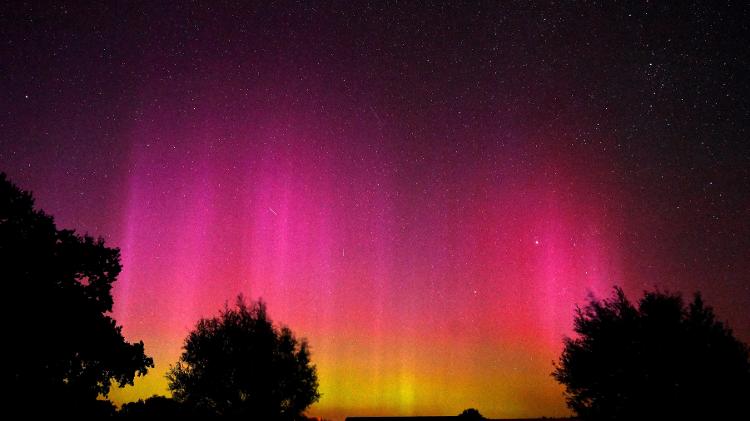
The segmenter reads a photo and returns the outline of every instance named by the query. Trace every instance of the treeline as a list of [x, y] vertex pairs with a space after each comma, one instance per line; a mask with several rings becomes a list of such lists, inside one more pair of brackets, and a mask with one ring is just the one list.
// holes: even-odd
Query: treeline
[[[127, 343], [111, 313], [113, 304], [112, 285], [122, 269], [119, 249], [107, 247], [103, 240], [57, 228], [52, 217], [34, 208], [34, 198], [0, 174], [0, 272], [6, 289], [4, 347], [9, 383], [6, 392], [9, 412], [27, 417], [212, 418], [216, 417], [270, 420], [305, 420], [304, 411], [320, 398], [317, 373], [305, 339], [297, 339], [289, 328], [272, 322], [262, 301], [246, 303], [240, 295], [235, 305], [225, 307], [216, 317], [200, 320], [185, 340], [182, 354], [167, 373], [171, 397], [157, 396], [123, 405], [119, 410], [106, 400], [112, 384], [122, 387], [147, 374], [154, 361], [145, 354], [143, 342]], [[575, 313], [575, 336], [564, 340], [564, 349], [552, 375], [565, 387], [568, 406], [582, 419], [599, 420], [664, 419], [750, 419], [750, 359], [747, 345], [737, 339], [726, 323], [720, 321], [698, 293], [689, 303], [678, 294], [657, 291], [645, 293], [637, 302], [631, 302], [618, 287], [610, 299], [592, 299]], [[482, 419], [478, 411], [469, 408], [461, 417]]]

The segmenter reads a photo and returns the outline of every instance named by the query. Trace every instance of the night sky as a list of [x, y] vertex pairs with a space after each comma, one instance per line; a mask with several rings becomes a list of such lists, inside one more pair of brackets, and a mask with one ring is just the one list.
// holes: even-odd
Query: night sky
[[128, 340], [142, 340], [157, 366], [132, 386], [109, 394], [116, 404], [167, 392], [164, 371], [177, 360], [184, 337], [200, 317], [213, 316], [239, 293], [267, 300], [271, 316], [310, 341], [323, 397], [308, 413], [338, 419], [348, 415], [456, 414], [470, 406], [493, 418], [568, 415], [561, 388], [550, 375], [566, 334], [571, 334], [573, 311], [591, 293], [602, 298], [620, 284], [633, 299], [647, 288], [702, 294], [743, 341], [750, 341], [750, 18], [745, 2], [714, 8], [718, 2], [574, 3], [548, 5], [507, 2], [425, 5], [420, 2], [289, 3], [169, 2], [113, 2], [107, 6], [5, 4], [0, 11], [0, 171], [36, 196], [38, 206], [55, 216], [58, 226], [104, 237], [108, 245], [121, 248], [124, 270], [114, 288], [114, 315]]

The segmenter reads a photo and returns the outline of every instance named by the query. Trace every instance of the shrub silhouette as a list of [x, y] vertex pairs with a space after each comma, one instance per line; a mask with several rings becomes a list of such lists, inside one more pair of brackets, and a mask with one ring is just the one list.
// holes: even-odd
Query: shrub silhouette
[[458, 417], [469, 420], [481, 420], [485, 419], [477, 409], [473, 408], [468, 408], [461, 412]]
[[591, 298], [587, 306], [576, 311], [575, 322], [576, 338], [566, 338], [563, 352], [552, 375], [565, 386], [568, 405], [583, 419], [612, 420], [655, 419], [748, 419], [747, 399], [750, 394], [750, 365], [747, 346], [736, 339], [724, 323], [717, 321], [712, 309], [706, 306], [698, 293], [687, 306], [679, 295], [648, 291], [635, 306], [629, 301], [621, 289], [616, 288], [613, 297], [601, 301]]
[[134, 419], [165, 419], [163, 420], [173, 419], [186, 418], [187, 414], [179, 403], [170, 398], [155, 395], [145, 400], [141, 400], [124, 404], [118, 413], [119, 417]]
[[237, 299], [236, 308], [225, 308], [218, 317], [200, 320], [195, 329], [187, 337], [180, 360], [168, 373], [169, 387], [175, 399], [194, 411], [210, 415], [233, 417], [251, 417], [267, 420], [282, 420], [300, 419], [302, 412], [319, 398], [316, 368], [310, 361], [306, 340], [298, 341], [287, 327], [275, 327], [267, 315], [266, 306], [261, 300], [248, 306], [240, 295]]
[[[5, 293], [6, 324], [4, 342], [10, 381], [7, 393], [11, 414], [20, 409], [25, 416], [52, 414], [56, 416], [71, 414], [98, 416], [112, 411], [106, 404], [96, 400], [100, 394], [106, 396], [113, 381], [120, 385], [132, 384], [135, 374], [142, 375], [154, 364], [144, 353], [143, 343], [130, 344], [123, 339], [121, 329], [109, 315], [113, 304], [111, 293], [112, 284], [121, 270], [119, 250], [106, 247], [101, 239], [78, 235], [72, 230], [57, 230], [52, 217], [34, 208], [34, 201], [30, 193], [21, 190], [0, 173], [0, 265]], [[38, 396], [44, 394], [46, 404], [38, 405]]]

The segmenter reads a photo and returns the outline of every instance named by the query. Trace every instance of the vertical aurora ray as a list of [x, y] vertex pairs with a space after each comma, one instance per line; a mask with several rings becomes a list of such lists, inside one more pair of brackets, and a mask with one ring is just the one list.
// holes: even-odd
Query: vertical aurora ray
[[[612, 269], [601, 257], [617, 255], [617, 245], [608, 243], [612, 226], [600, 215], [602, 191], [587, 191], [578, 184], [587, 176], [566, 170], [553, 170], [557, 163], [544, 156], [533, 158], [543, 171], [515, 174], [502, 167], [477, 167], [461, 183], [436, 177], [435, 168], [415, 167], [401, 158], [342, 144], [333, 156], [316, 153], [352, 138], [352, 146], [370, 142], [398, 143], [397, 136], [362, 120], [359, 126], [342, 131], [335, 117], [322, 124], [297, 108], [287, 118], [257, 112], [230, 123], [209, 114], [194, 122], [163, 112], [158, 124], [145, 124], [134, 130], [131, 174], [123, 244], [126, 270], [116, 290], [116, 318], [123, 320], [127, 336], [144, 340], [158, 367], [135, 387], [112, 393], [117, 402], [165, 392], [164, 371], [176, 360], [183, 337], [199, 317], [211, 316], [238, 293], [267, 300], [272, 316], [309, 339], [321, 379], [322, 400], [312, 411], [322, 415], [454, 413], [470, 402], [502, 417], [535, 413], [528, 399], [545, 402], [546, 413], [566, 414], [562, 402], [551, 397], [560, 391], [548, 375], [563, 334], [569, 332], [573, 303], [588, 292], [603, 293], [609, 288]], [[500, 183], [490, 176], [497, 171], [506, 174]], [[379, 166], [385, 161], [397, 163], [395, 167]]]

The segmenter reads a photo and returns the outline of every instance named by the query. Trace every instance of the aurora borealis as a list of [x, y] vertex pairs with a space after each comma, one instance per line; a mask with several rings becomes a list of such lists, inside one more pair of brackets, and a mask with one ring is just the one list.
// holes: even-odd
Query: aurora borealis
[[267, 301], [271, 317], [309, 340], [320, 380], [322, 398], [308, 413], [338, 420], [348, 415], [456, 414], [470, 406], [493, 418], [568, 415], [560, 386], [549, 376], [565, 335], [571, 334], [574, 307], [592, 293], [602, 297], [618, 284], [631, 294], [654, 288], [692, 293], [699, 290], [744, 342], [750, 341], [750, 154], [747, 139], [750, 113], [747, 6], [669, 5], [531, 5], [519, 2], [440, 5], [393, 2], [236, 4], [227, 1], [168, 4], [42, 5], [4, 6], [0, 28], [3, 41], [0, 110], [0, 169], [19, 185], [34, 192], [38, 205], [56, 218], [57, 225], [104, 237], [108, 245], [121, 248], [124, 271], [114, 286], [114, 315], [128, 340], [143, 340], [157, 367], [131, 387], [110, 392], [116, 404], [167, 392], [164, 371], [177, 360], [184, 337], [200, 317], [213, 316], [239, 293]]

